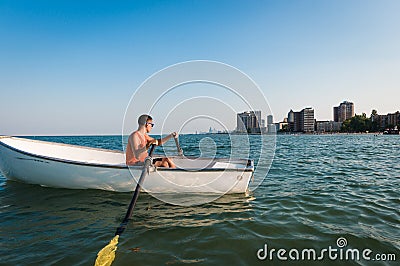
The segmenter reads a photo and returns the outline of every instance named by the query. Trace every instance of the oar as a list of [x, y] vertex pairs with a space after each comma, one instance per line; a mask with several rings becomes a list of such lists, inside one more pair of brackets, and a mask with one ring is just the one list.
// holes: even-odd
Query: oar
[[178, 153], [179, 156], [183, 156], [183, 151], [180, 146], [179, 144], [178, 135], [177, 135], [175, 136], [174, 137], [174, 138], [176, 145]]
[[132, 198], [125, 216], [121, 224], [117, 229], [114, 237], [109, 244], [105, 246], [102, 250], [99, 251], [95, 262], [95, 266], [110, 266], [115, 258], [115, 250], [116, 252], [119, 237], [125, 230], [130, 219], [133, 213], [134, 208], [140, 192], [140, 190], [145, 178], [149, 171], [149, 168], [152, 162], [152, 157], [151, 157], [155, 147], [154, 143], [150, 150], [149, 156], [145, 159], [143, 168], [138, 182]]

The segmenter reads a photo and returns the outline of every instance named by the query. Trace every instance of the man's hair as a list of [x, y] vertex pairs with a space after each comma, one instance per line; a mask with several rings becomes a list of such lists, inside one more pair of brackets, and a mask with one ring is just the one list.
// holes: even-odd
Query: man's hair
[[138, 118], [138, 124], [140, 125], [144, 125], [148, 122], [146, 121], [152, 120], [152, 117], [149, 115], [144, 114], [142, 115]]

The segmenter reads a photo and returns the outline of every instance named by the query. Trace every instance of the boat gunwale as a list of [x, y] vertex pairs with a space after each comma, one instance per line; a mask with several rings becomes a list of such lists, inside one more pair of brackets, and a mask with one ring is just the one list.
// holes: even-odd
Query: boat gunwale
[[[71, 144], [56, 142], [40, 140], [26, 138], [22, 137], [4, 136], [0, 136], [0, 142], [2, 142], [1, 138], [8, 138], [13, 139], [19, 141], [23, 141], [41, 143], [48, 145], [59, 146], [69, 147], [73, 148], [90, 150], [101, 151], [110, 153], [114, 153], [123, 154], [123, 151], [117, 150], [106, 149], [102, 148], [98, 148], [86, 146]], [[52, 157], [50, 158], [54, 158], [56, 157]], [[6, 145], [8, 144], [3, 143]]]
[[[1, 145], [11, 150], [31, 157], [64, 163], [78, 165], [93, 167], [109, 168], [118, 169], [136, 169], [141, 170], [143, 166], [142, 165], [134, 166], [123, 164], [114, 165], [110, 164], [88, 162], [71, 160], [54, 157], [46, 156], [32, 153], [18, 149], [5, 143], [1, 139], [4, 138], [15, 138], [15, 137], [0, 136], [0, 146]], [[232, 171], [239, 172], [237, 171], [248, 172], [253, 172], [254, 168], [253, 163], [251, 167], [239, 168], [176, 168], [152, 167], [157, 171], [175, 171], [198, 172]], [[21, 138], [16, 139], [19, 139], [36, 142], [40, 142], [53, 145], [58, 145], [74, 147], [100, 151], [106, 152], [123, 153], [122, 151], [112, 150], [82, 146], [62, 143], [50, 142], [38, 140], [34, 140]], [[227, 160], [229, 159], [224, 158], [220, 159]], [[246, 160], [244, 159], [238, 159], [241, 160]]]

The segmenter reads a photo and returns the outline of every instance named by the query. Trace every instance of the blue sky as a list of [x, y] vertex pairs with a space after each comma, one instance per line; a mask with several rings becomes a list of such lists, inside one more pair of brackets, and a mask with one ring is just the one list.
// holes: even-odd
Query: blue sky
[[[317, 120], [332, 120], [332, 108], [344, 100], [354, 101], [356, 113], [370, 113], [374, 107], [380, 113], [394, 112], [400, 109], [400, 10], [400, 1], [220, 1], [0, 1], [0, 134], [19, 135], [119, 134], [129, 99], [141, 83], [157, 71], [170, 65], [189, 60], [214, 60], [234, 66], [247, 74], [258, 84], [268, 100], [276, 121], [281, 121], [290, 109], [299, 110], [305, 107], [314, 107]], [[226, 124], [232, 129], [236, 124], [235, 117], [226, 116]], [[198, 124], [199, 130], [208, 130], [208, 125]]]

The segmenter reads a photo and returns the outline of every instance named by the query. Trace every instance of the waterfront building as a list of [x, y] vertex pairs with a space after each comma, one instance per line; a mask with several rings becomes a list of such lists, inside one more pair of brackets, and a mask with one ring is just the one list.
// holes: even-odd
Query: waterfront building
[[278, 132], [277, 128], [275, 124], [268, 124], [268, 125], [266, 129], [267, 133], [274, 133]]
[[314, 132], [315, 121], [314, 116], [314, 109], [310, 108], [304, 108], [300, 113], [300, 119], [301, 131], [307, 133]]
[[245, 111], [245, 112], [237, 114], [237, 126], [236, 131], [239, 133], [261, 133], [265, 131], [265, 127], [262, 127], [261, 122], [262, 122], [261, 117], [261, 111]]
[[387, 122], [387, 115], [381, 115], [375, 114], [377, 115], [371, 116], [371, 120], [373, 123], [375, 122], [378, 128], [379, 129], [381, 130], [386, 128]]
[[287, 124], [287, 119], [285, 118], [286, 119], [282, 122], [279, 122], [274, 124], [276, 128], [276, 130], [275, 128], [276, 132], [282, 131], [286, 131], [287, 130], [288, 122]]
[[372, 122], [376, 122], [377, 125], [380, 130], [388, 129], [389, 128], [400, 127], [400, 112], [398, 111], [394, 113], [389, 113], [386, 115], [381, 115], [375, 114], [377, 115], [372, 115], [371, 118]]
[[328, 121], [316, 121], [316, 130], [318, 133], [333, 132], [339, 132], [341, 129], [342, 122]]
[[287, 117], [288, 127], [289, 131], [294, 132], [299, 132], [310, 133], [315, 131], [314, 128], [315, 124], [314, 115], [314, 109], [310, 108], [306, 108], [298, 112], [294, 112], [292, 109], [288, 114], [288, 119]]
[[352, 118], [354, 115], [354, 103], [346, 101], [345, 101], [341, 103], [340, 104], [340, 105], [333, 108], [333, 112], [334, 122], [343, 122], [348, 119]]
[[339, 117], [339, 108], [340, 107], [337, 106], [333, 107], [333, 118], [335, 122], [338, 122], [339, 120], [338, 115]]
[[290, 110], [288, 114], [288, 119], [287, 117], [288, 125], [288, 130], [291, 132], [300, 132], [300, 112], [295, 112], [292, 110]]
[[277, 131], [276, 127], [273, 121], [273, 117], [272, 115], [268, 115], [267, 118], [267, 132], [270, 133], [276, 133]]
[[267, 125], [273, 124], [273, 115], [268, 115], [267, 118]]
[[394, 113], [389, 113], [387, 116], [387, 126], [390, 127], [400, 126], [400, 112], [398, 111]]

